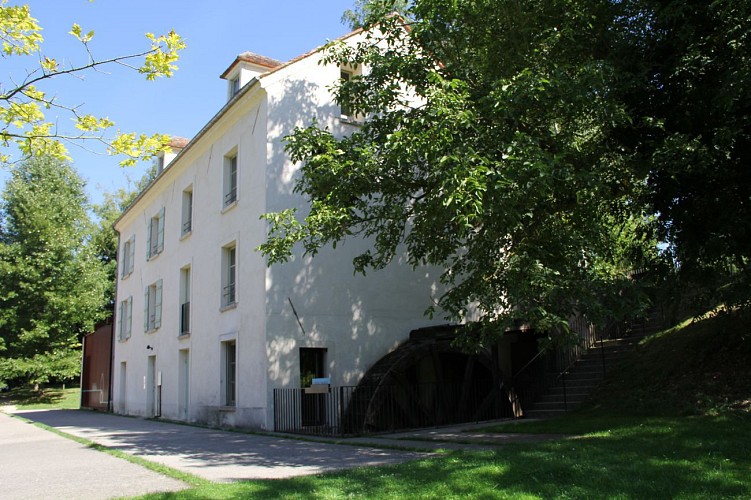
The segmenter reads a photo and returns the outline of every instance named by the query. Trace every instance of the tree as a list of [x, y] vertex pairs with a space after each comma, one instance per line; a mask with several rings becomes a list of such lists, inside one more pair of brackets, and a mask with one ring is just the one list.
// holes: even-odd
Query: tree
[[368, 238], [373, 246], [353, 261], [357, 272], [381, 268], [403, 253], [413, 266], [434, 265], [444, 270], [441, 279], [446, 290], [436, 304], [450, 320], [461, 320], [476, 305], [483, 314], [483, 331], [493, 334], [521, 320], [542, 331], [566, 330], [569, 316], [577, 310], [596, 321], [633, 312], [638, 296], [628, 271], [652, 263], [657, 256], [653, 215], [647, 202], [647, 168], [639, 162], [638, 145], [628, 141], [642, 122], [630, 112], [624, 97], [634, 86], [634, 74], [620, 71], [614, 54], [628, 49], [621, 25], [626, 6], [617, 1], [458, 1], [423, 0], [414, 2], [408, 29], [403, 18], [387, 17], [355, 48], [339, 42], [328, 47], [324, 60], [331, 64], [365, 65], [371, 70], [334, 88], [335, 98], [368, 120], [352, 135], [340, 139], [316, 125], [296, 130], [287, 140], [287, 152], [302, 166], [295, 189], [311, 200], [310, 212], [300, 221], [293, 209], [265, 215], [270, 225], [268, 241], [259, 247], [271, 264], [287, 260], [298, 242], [308, 254], [352, 236]]
[[87, 213], [88, 206], [84, 190], [84, 183], [67, 163], [51, 157], [34, 157], [13, 167], [2, 197], [2, 224], [0, 228], [0, 380], [27, 380], [34, 383], [68, 379], [78, 374], [80, 369], [80, 341], [83, 334], [92, 331], [94, 324], [105, 316], [104, 302], [107, 278], [105, 269], [87, 243], [92, 228]]
[[[108, 65], [120, 65], [129, 67], [145, 75], [149, 81], [162, 76], [170, 77], [176, 68], [179, 51], [186, 47], [180, 36], [174, 32], [159, 36], [147, 32], [148, 48], [139, 53], [100, 59], [95, 58], [91, 49], [94, 31], [85, 32], [77, 23], [72, 26], [70, 34], [80, 42], [89, 60], [82, 65], [62, 64], [48, 54], [43, 53], [41, 28], [27, 6], [7, 6], [7, 0], [1, 0], [0, 5], [0, 36], [3, 58], [25, 58], [29, 63], [25, 76], [10, 78], [11, 86], [0, 84], [0, 143], [7, 149], [14, 143], [24, 157], [48, 155], [61, 159], [68, 159], [64, 143], [82, 143], [96, 141], [105, 144], [110, 154], [123, 154], [127, 157], [120, 165], [133, 165], [137, 160], [151, 157], [155, 152], [165, 149], [168, 138], [160, 133], [150, 136], [128, 133], [106, 134], [116, 126], [111, 120], [83, 113], [78, 107], [67, 105], [55, 97], [50, 97], [38, 88], [41, 82], [71, 75], [78, 75]], [[71, 131], [59, 128], [56, 122], [48, 121], [44, 114], [48, 110], [70, 114], [75, 124], [75, 130]], [[6, 152], [0, 156], [0, 161], [7, 164], [13, 157]]]
[[410, 0], [356, 0], [354, 9], [347, 9], [342, 16], [341, 21], [352, 29], [362, 28], [379, 21], [384, 17], [395, 13], [404, 17], [408, 16]]
[[105, 268], [107, 277], [107, 285], [105, 305], [110, 314], [114, 314], [115, 296], [115, 287], [117, 280], [118, 235], [114, 228], [114, 224], [123, 212], [156, 176], [156, 167], [154, 163], [137, 182], [129, 182], [127, 186], [120, 188], [114, 192], [104, 192], [102, 203], [93, 206], [92, 210], [99, 220], [88, 243], [93, 253], [99, 260]]
[[711, 2], [685, 0], [680, 2], [649, 2], [652, 29], [641, 45], [634, 45], [633, 57], [642, 59], [648, 77], [641, 92], [632, 94], [631, 105], [660, 126], [641, 139], [646, 163], [650, 166], [650, 195], [654, 213], [658, 214], [662, 235], [679, 265], [683, 278], [711, 292], [710, 298], [732, 304], [751, 304], [751, 99], [751, 2], [722, 0]]

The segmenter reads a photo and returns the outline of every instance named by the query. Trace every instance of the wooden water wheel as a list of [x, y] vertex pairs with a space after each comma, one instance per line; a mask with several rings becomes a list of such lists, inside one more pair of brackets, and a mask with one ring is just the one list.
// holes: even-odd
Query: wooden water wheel
[[490, 349], [473, 354], [464, 353], [451, 345], [458, 327], [446, 326], [422, 329], [411, 332], [410, 339], [382, 358], [368, 371], [355, 390], [345, 412], [345, 429], [350, 433], [375, 432], [409, 428], [426, 427], [499, 418], [509, 404]]

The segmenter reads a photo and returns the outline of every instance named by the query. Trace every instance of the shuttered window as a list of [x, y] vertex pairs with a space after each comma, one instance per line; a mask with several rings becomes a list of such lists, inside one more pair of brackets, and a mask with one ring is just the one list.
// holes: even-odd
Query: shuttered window
[[118, 334], [118, 340], [124, 341], [131, 337], [132, 314], [132, 296], [120, 302], [118, 312], [118, 319], [119, 317], [118, 326], [119, 329]]
[[158, 255], [163, 251], [164, 243], [164, 234], [165, 210], [163, 206], [158, 213], [150, 219], [147, 234], [147, 259], [150, 259]]
[[162, 281], [160, 278], [158, 281], [146, 287], [144, 294], [144, 331], [149, 332], [158, 329], [161, 325], [162, 295]]
[[132, 235], [123, 245], [123, 249], [120, 257], [121, 263], [121, 277], [125, 278], [132, 274], [134, 266], [135, 244], [135, 235]]

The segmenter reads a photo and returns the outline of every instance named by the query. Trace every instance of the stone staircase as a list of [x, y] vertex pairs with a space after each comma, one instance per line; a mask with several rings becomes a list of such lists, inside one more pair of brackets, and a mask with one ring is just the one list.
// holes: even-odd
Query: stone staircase
[[524, 418], [548, 418], [558, 416], [579, 406], [602, 380], [607, 372], [623, 360], [645, 336], [651, 335], [663, 328], [663, 323], [658, 314], [652, 313], [645, 319], [635, 321], [631, 323], [622, 338], [606, 340], [602, 341], [602, 346], [598, 345], [587, 350], [580, 358], [566, 373], [559, 376], [556, 383], [537, 398], [534, 402], [524, 409]]

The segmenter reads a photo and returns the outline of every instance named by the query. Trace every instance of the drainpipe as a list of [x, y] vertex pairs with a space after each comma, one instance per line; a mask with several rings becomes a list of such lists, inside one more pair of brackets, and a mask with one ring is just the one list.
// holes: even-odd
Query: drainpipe
[[115, 279], [115, 292], [112, 317], [112, 323], [110, 329], [110, 335], [111, 339], [110, 346], [110, 375], [109, 380], [107, 410], [109, 412], [114, 412], [113, 403], [114, 367], [114, 358], [116, 339], [114, 334], [115, 326], [119, 318], [117, 316], [118, 306], [118, 286], [119, 266], [120, 262], [118, 258], [121, 246], [121, 233], [113, 226], [113, 230], [116, 232], [117, 238], [116, 268]]

